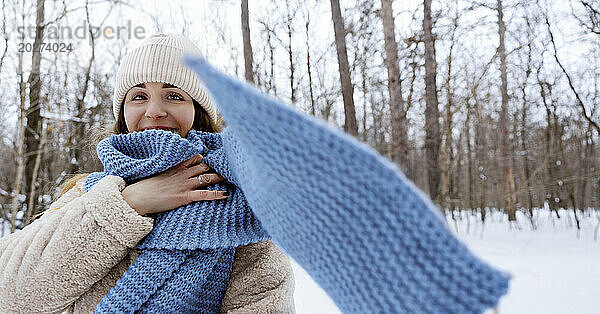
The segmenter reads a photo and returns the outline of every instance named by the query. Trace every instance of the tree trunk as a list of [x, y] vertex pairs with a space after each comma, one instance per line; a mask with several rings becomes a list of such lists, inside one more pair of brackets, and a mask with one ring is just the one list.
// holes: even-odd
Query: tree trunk
[[[410, 65], [412, 71], [409, 85], [408, 94], [406, 100], [406, 106], [405, 106], [407, 113], [411, 107], [413, 103], [413, 97], [415, 89], [415, 82], [417, 78], [417, 73], [420, 67], [416, 61], [412, 61]], [[416, 179], [416, 175], [417, 171], [410, 165], [415, 165], [414, 160], [410, 158], [410, 154], [409, 152], [408, 161], [408, 166], [405, 175], [414, 182]], [[415, 44], [415, 49], [411, 51], [411, 55], [412, 54], [416, 55], [417, 51], [416, 50], [417, 48]], [[407, 150], [411, 144], [407, 139]], [[420, 157], [419, 160], [423, 160]]]
[[273, 95], [277, 96], [277, 87], [275, 83], [275, 78], [274, 65], [275, 63], [274, 58], [274, 54], [275, 48], [272, 41], [273, 31], [268, 28], [265, 26], [267, 34], [267, 45], [269, 49], [269, 63], [270, 67], [269, 68], [270, 72], [269, 79], [269, 91], [273, 93]]
[[306, 15], [305, 29], [306, 31], [306, 49], [307, 57], [306, 61], [307, 71], [309, 83], [309, 88], [311, 108], [311, 113], [314, 117], [316, 112], [315, 106], [315, 102], [313, 88], [312, 74], [311, 65], [310, 55], [309, 34], [310, 15], [310, 11], [309, 10]]
[[290, 76], [289, 75], [290, 83], [290, 100], [293, 105], [296, 101], [296, 92], [297, 88], [295, 80], [295, 67], [293, 58], [292, 41], [292, 27], [293, 19], [290, 12], [289, 0], [286, 0], [286, 17], [287, 17], [285, 25], [286, 25], [288, 41], [287, 46], [288, 60], [289, 58]]
[[557, 162], [556, 153], [554, 148], [555, 128], [553, 127], [552, 114], [553, 114], [547, 99], [547, 95], [545, 89], [548, 87], [546, 83], [539, 80], [538, 77], [538, 83], [540, 86], [540, 90], [542, 101], [546, 111], [547, 126], [545, 132], [545, 154], [548, 158], [548, 162], [545, 168], [547, 172], [547, 179], [543, 184], [546, 202], [548, 203], [550, 210], [555, 212], [557, 218], [560, 218], [555, 200], [558, 196], [554, 183], [556, 179], [555, 170]]
[[35, 183], [37, 180], [43, 153], [44, 147], [47, 141], [47, 135], [48, 131], [47, 127], [44, 127], [44, 121], [42, 121], [42, 128], [43, 128], [41, 137], [40, 142], [39, 148], [36, 154], [33, 171], [33, 176], [31, 182], [31, 186], [27, 209], [23, 220], [25, 225], [29, 224], [31, 221], [31, 217], [35, 217], [37, 213], [34, 209], [33, 205], [36, 193]]
[[[31, 71], [28, 79], [29, 89], [29, 106], [27, 110], [27, 129], [25, 133], [26, 161], [24, 176], [25, 183], [30, 183], [34, 175], [33, 170], [35, 166], [35, 159], [32, 157], [36, 155], [39, 147], [41, 132], [41, 105], [40, 101], [41, 87], [40, 73], [41, 55], [40, 49], [33, 49]], [[36, 5], [36, 29], [33, 47], [39, 47], [43, 39], [44, 25], [44, 0], [37, 0]], [[26, 202], [35, 208], [37, 205], [37, 197], [35, 192], [36, 188], [34, 183], [33, 185], [26, 187], [26, 195], [33, 196], [33, 202]]]
[[477, 97], [475, 89], [472, 92], [474, 99], [474, 111], [476, 116], [475, 129], [475, 140], [477, 171], [479, 179], [478, 180], [479, 184], [477, 185], [479, 200], [478, 205], [480, 209], [481, 221], [485, 223], [486, 213], [486, 207], [489, 203], [487, 197], [488, 184], [486, 164], [488, 144], [486, 140], [487, 136], [485, 118], [483, 115], [481, 107], [476, 97]]
[[527, 36], [528, 40], [527, 47], [527, 62], [525, 72], [525, 77], [521, 89], [522, 98], [521, 119], [521, 132], [519, 137], [521, 141], [522, 159], [524, 171], [524, 187], [526, 190], [526, 198], [527, 202], [526, 204], [532, 229], [537, 229], [533, 218], [534, 211], [533, 213], [532, 185], [531, 184], [532, 176], [529, 164], [529, 150], [526, 144], [529, 133], [527, 131], [527, 116], [529, 108], [527, 96], [527, 86], [532, 70], [531, 63], [532, 65], [532, 59], [533, 39], [534, 41], [532, 26], [528, 15], [526, 18], [527, 28]]
[[583, 161], [583, 167], [580, 168], [582, 172], [579, 179], [580, 183], [581, 209], [585, 212], [587, 208], [594, 206], [588, 199], [587, 195], [588, 191], [588, 187], [589, 181], [586, 177], [590, 174], [594, 172], [592, 166], [592, 161], [595, 160], [593, 154], [593, 140], [591, 135], [592, 133], [591, 125], [588, 124], [587, 130], [584, 128], [584, 140], [580, 143], [582, 154], [581, 154]]
[[344, 131], [354, 136], [358, 136], [358, 129], [353, 98], [353, 88], [350, 75], [345, 38], [346, 33], [343, 20], [340, 9], [339, 0], [331, 0], [331, 4], [332, 18], [334, 26], [335, 40], [340, 76], [340, 80], [344, 105], [345, 118]]
[[465, 124], [465, 139], [467, 147], [467, 183], [468, 191], [467, 189], [468, 197], [467, 196], [468, 203], [468, 207], [474, 212], [473, 193], [473, 180], [472, 157], [471, 134], [471, 106], [468, 97], [466, 101], [467, 108]]
[[253, 55], [250, 37], [249, 18], [248, 4], [248, 0], [241, 0], [241, 20], [243, 40], [243, 44], [245, 67], [245, 78], [248, 83], [254, 84], [253, 59]]
[[437, 73], [437, 69], [435, 54], [435, 45], [432, 33], [431, 0], [424, 0], [424, 14], [423, 25], [425, 53], [425, 84], [426, 94], [425, 125], [426, 137], [425, 142], [429, 192], [431, 199], [435, 201], [439, 201], [439, 191], [440, 175], [438, 157], [439, 159], [440, 136], [439, 115], [436, 78]]
[[26, 95], [26, 84], [24, 80], [23, 67], [23, 53], [20, 53], [18, 59], [18, 66], [17, 73], [19, 77], [19, 93], [20, 97], [19, 116], [19, 123], [17, 140], [15, 146], [17, 152], [16, 161], [16, 170], [15, 179], [12, 191], [11, 210], [10, 222], [11, 226], [11, 233], [16, 230], [16, 217], [20, 207], [19, 204], [19, 198], [22, 188], [23, 177], [25, 172], [25, 165], [26, 163], [24, 149], [25, 151], [25, 139], [26, 117], [25, 101]]
[[361, 135], [364, 142], [368, 143], [368, 139], [367, 116], [367, 104], [368, 100], [367, 93], [368, 95], [367, 88], [367, 66], [365, 61], [363, 57], [360, 68], [361, 74], [362, 87], [363, 97], [363, 105], [362, 128], [363, 131]]
[[445, 118], [443, 122], [443, 136], [444, 140], [441, 152], [441, 158], [440, 163], [442, 168], [441, 175], [441, 179], [440, 204], [447, 204], [447, 202], [450, 198], [452, 187], [451, 181], [452, 175], [451, 171], [453, 155], [452, 152], [453, 137], [452, 133], [453, 107], [453, 95], [451, 83], [452, 73], [453, 50], [455, 43], [455, 38], [456, 30], [458, 27], [458, 14], [453, 19], [453, 26], [450, 41], [449, 53], [447, 59], [447, 72], [445, 84], [446, 94]]
[[[566, 151], [565, 152], [562, 136], [556, 138], [561, 157], [562, 161], [561, 174], [561, 178], [559, 186], [563, 188], [567, 195], [571, 203], [572, 209], [576, 223], [577, 230], [581, 230], [581, 223], [578, 214], [577, 210], [579, 207], [575, 195], [575, 186], [576, 180], [568, 179], [569, 166], [569, 162]], [[562, 130], [560, 134], [562, 135]]]
[[388, 74], [388, 89], [390, 100], [391, 126], [392, 130], [392, 148], [391, 153], [392, 159], [400, 168], [404, 173], [408, 167], [408, 150], [407, 131], [406, 110], [402, 92], [402, 85], [398, 61], [398, 48], [395, 36], [395, 26], [392, 9], [392, 0], [381, 0], [382, 6], [381, 13], [383, 24], [386, 57], [385, 62]]
[[508, 93], [507, 72], [505, 42], [505, 36], [506, 28], [503, 19], [503, 11], [502, 0], [497, 0], [498, 27], [499, 31], [499, 47], [498, 49], [500, 60], [501, 90], [501, 107], [499, 115], [500, 133], [500, 147], [502, 164], [503, 180], [503, 192], [505, 209], [508, 214], [508, 221], [516, 221], [516, 216], [514, 186], [514, 177], [512, 167], [512, 160], [510, 152], [508, 121]]
[[458, 138], [458, 142], [456, 143], [455, 150], [451, 156], [451, 163], [452, 175], [450, 179], [450, 195], [451, 199], [456, 199], [455, 203], [459, 210], [465, 209], [467, 204], [464, 200], [464, 195], [466, 194], [464, 190], [465, 186], [464, 182], [465, 154], [463, 143], [465, 140], [465, 134], [461, 132]]
[[[525, 188], [527, 192], [527, 205], [531, 223], [534, 230], [536, 227], [533, 220], [533, 202], [531, 192], [531, 184], [532, 176], [529, 164], [529, 151], [526, 144], [526, 140], [528, 135], [527, 130], [527, 110], [528, 112], [526, 96], [525, 87], [523, 85], [523, 102], [521, 122], [521, 133], [520, 137], [521, 141], [521, 148], [523, 152], [523, 162], [525, 177], [524, 175]], [[530, 75], [526, 75], [527, 78]]]

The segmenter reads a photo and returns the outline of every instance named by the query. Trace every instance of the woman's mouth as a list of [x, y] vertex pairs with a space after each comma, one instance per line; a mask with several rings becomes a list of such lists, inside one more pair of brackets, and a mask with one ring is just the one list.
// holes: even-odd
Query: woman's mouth
[[147, 130], [156, 129], [168, 131], [175, 133], [177, 133], [177, 129], [175, 128], [163, 126], [151, 126], [149, 127], [145, 127], [140, 129], [139, 131], [143, 131]]

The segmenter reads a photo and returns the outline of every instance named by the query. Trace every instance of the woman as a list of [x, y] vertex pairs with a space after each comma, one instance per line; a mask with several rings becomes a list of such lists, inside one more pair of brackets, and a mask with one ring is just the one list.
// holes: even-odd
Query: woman
[[[172, 56], [165, 51], [172, 37], [158, 36], [155, 49], [123, 63], [142, 64], [141, 71], [117, 80], [114, 107], [116, 119], [123, 113], [122, 123], [131, 133], [113, 136], [98, 145], [98, 154], [105, 167], [104, 172], [90, 174], [78, 189], [88, 191], [84, 196], [58, 199], [56, 215], [45, 214], [40, 223], [0, 244], [3, 253], [0, 264], [4, 268], [0, 296], [41, 298], [55, 310], [81, 299], [80, 285], [103, 291], [107, 296], [83, 303], [101, 313], [110, 311], [113, 304], [121, 308], [139, 302], [138, 292], [153, 293], [147, 304], [154, 309], [181, 301], [196, 292], [207, 296], [197, 299], [203, 303], [222, 298], [220, 311], [245, 304], [231, 306], [228, 295], [255, 297], [257, 301], [239, 312], [291, 312], [291, 276], [268, 263], [265, 268], [270, 275], [241, 278], [237, 285], [235, 277], [264, 267], [260, 261], [247, 267], [226, 267], [232, 252], [224, 244], [251, 242], [268, 236], [311, 275], [344, 313], [480, 313], [496, 304], [508, 290], [509, 276], [477, 258], [450, 231], [439, 211], [392, 163], [352, 137], [261, 93], [252, 87], [215, 69], [199, 56], [185, 58], [185, 62], [196, 73], [217, 104], [228, 126], [219, 134], [189, 130], [185, 139], [181, 137], [189, 127], [191, 111], [178, 106], [190, 100], [167, 84], [148, 84], [156, 81], [179, 87], [202, 105], [202, 97], [189, 85], [178, 86], [173, 79], [150, 77], [152, 73], [175, 73], [173, 77], [191, 77], [177, 61], [172, 68], [152, 62], [157, 56], [169, 60]], [[62, 278], [62, 269], [73, 269], [82, 273], [97, 263], [63, 264], [71, 260], [52, 255], [78, 256], [88, 254], [103, 265], [129, 264], [126, 255], [153, 226], [130, 207], [148, 208], [152, 212], [165, 211], [165, 204], [184, 204], [191, 200], [207, 198], [215, 200], [195, 202], [158, 215], [154, 228], [137, 247], [143, 250], [127, 272], [116, 272], [105, 275], [87, 271], [87, 276]], [[177, 184], [165, 184], [167, 177], [176, 177], [176, 169], [160, 174], [170, 163], [199, 152], [205, 152], [203, 160], [232, 185], [213, 175], [209, 192], [194, 192], [199, 183], [193, 179], [201, 171], [197, 157], [184, 161]], [[38, 240], [37, 234], [70, 219], [79, 219], [78, 232], [86, 237], [73, 239], [56, 232], [51, 241]], [[58, 283], [63, 290], [58, 301], [49, 300], [51, 283]], [[16, 290], [13, 277], [23, 280], [42, 278], [41, 283], [33, 287], [20, 283]], [[169, 111], [152, 102], [158, 94], [166, 105], [177, 107], [179, 111]], [[224, 274], [231, 275], [223, 298], [219, 294]], [[212, 289], [193, 285], [199, 278], [206, 278]], [[79, 211], [64, 210], [92, 205], [100, 208], [85, 210], [87, 217]], [[246, 256], [238, 247], [236, 256], [256, 261], [262, 255]], [[53, 268], [39, 267], [39, 261], [55, 260]], [[96, 247], [83, 250], [82, 242], [96, 240]], [[121, 178], [110, 174], [124, 175], [133, 183], [125, 188]], [[199, 247], [206, 249], [196, 256], [184, 250]], [[211, 222], [180, 229], [181, 224], [193, 224], [202, 220]], [[176, 276], [157, 285], [171, 269]], [[269, 285], [270, 289], [258, 288], [265, 282], [278, 282], [280, 286]], [[137, 179], [155, 172], [159, 175], [146, 181]], [[169, 193], [184, 193], [188, 198], [169, 197]], [[200, 269], [192, 279], [185, 276], [192, 269]], [[5, 302], [0, 309], [24, 305]], [[104, 210], [112, 203], [122, 204], [118, 209]], [[160, 187], [159, 193], [146, 193], [150, 187]], [[103, 248], [122, 247], [118, 252], [108, 249], [108, 257]], [[202, 219], [184, 219], [196, 213]], [[212, 119], [211, 106], [203, 106]], [[147, 309], [134, 304], [142, 313]], [[173, 313], [184, 308], [171, 307]], [[125, 222], [114, 217], [125, 216]], [[144, 130], [158, 127], [164, 130]]]
[[[94, 311], [111, 311], [110, 296], [119, 293], [117, 288], [141, 254], [137, 247], [153, 229], [153, 216], [196, 202], [223, 202], [232, 197], [226, 190], [209, 190], [206, 186], [223, 186], [224, 178], [210, 170], [201, 155], [195, 155], [174, 167], [129, 185], [119, 176], [107, 175], [90, 184], [92, 176], [79, 176], [67, 183], [60, 197], [43, 216], [20, 231], [0, 239], [0, 312], [50, 312], [87, 313]], [[129, 52], [121, 64], [117, 73], [113, 103], [113, 110], [116, 120], [114, 133], [149, 132], [153, 129], [166, 130], [183, 138], [196, 131], [219, 132], [216, 109], [197, 77], [179, 62], [183, 53], [197, 53], [198, 49], [185, 37], [161, 34], [150, 37], [139, 47]], [[217, 297], [220, 302], [220, 312], [233, 313], [264, 312], [269, 313], [293, 313], [293, 276], [288, 258], [270, 241], [260, 241], [236, 247], [232, 265], [227, 263], [226, 291]], [[132, 293], [146, 288], [137, 286]]]

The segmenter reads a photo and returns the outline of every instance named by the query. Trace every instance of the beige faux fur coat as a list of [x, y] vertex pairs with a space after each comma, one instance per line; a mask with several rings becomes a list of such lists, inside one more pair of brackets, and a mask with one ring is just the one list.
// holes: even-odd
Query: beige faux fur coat
[[[0, 239], [0, 313], [92, 313], [95, 307], [122, 276], [139, 254], [135, 247], [153, 228], [153, 219], [141, 216], [125, 202], [121, 193], [126, 184], [120, 177], [108, 176], [101, 180], [88, 192], [84, 194], [83, 179], [51, 205], [51, 210], [22, 230]], [[293, 297], [294, 283], [293, 274], [289, 260], [271, 241], [265, 241], [236, 248], [232, 272], [221, 308], [221, 313], [294, 313]]]

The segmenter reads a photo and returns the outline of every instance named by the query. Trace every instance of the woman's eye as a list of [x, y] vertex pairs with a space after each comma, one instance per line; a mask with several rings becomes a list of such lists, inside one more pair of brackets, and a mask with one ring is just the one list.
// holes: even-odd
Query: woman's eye
[[138, 95], [134, 95], [132, 98], [132, 100], [144, 100], [145, 98], [146, 97], [142, 94], [136, 94]]
[[180, 95], [176, 94], [170, 94], [166, 97], [169, 99], [183, 101], [184, 99]]

